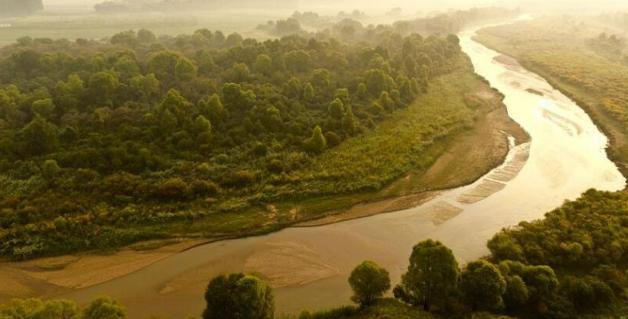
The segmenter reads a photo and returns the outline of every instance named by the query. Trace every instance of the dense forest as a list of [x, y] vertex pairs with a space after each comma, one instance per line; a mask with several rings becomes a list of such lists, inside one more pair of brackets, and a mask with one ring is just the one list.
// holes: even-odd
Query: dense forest
[[[316, 313], [304, 312], [297, 318], [302, 319], [462, 318], [618, 318], [628, 315], [626, 289], [628, 285], [627, 271], [628, 261], [625, 252], [628, 248], [628, 194], [589, 190], [576, 201], [567, 202], [561, 207], [546, 214], [544, 219], [532, 222], [522, 222], [517, 227], [500, 231], [488, 243], [491, 254], [487, 258], [471, 262], [461, 268], [456, 261], [451, 250], [438, 241], [427, 240], [417, 244], [413, 249], [407, 270], [393, 291], [396, 300], [382, 298], [391, 287], [389, 273], [372, 261], [364, 261], [353, 270], [348, 281], [354, 293], [353, 300], [359, 307], [348, 306]], [[262, 280], [250, 275], [232, 274], [215, 277], [207, 287], [205, 298], [207, 306], [202, 315], [203, 319], [274, 318], [274, 300], [272, 291]], [[0, 314], [10, 318], [50, 318], [53, 314], [65, 313], [64, 318], [124, 318], [124, 311], [114, 300], [101, 298], [91, 303], [82, 311], [71, 301], [16, 300], [0, 307]], [[100, 313], [110, 313], [108, 317], [96, 316]]]
[[[432, 79], [469, 65], [459, 48], [457, 36], [380, 36], [380, 44], [346, 44], [324, 35], [309, 37], [292, 36], [262, 42], [203, 29], [191, 35], [158, 38], [148, 30], [121, 32], [106, 42], [79, 39], [75, 41], [24, 38], [0, 51], [0, 227], [1, 255], [20, 258], [92, 248], [113, 247], [146, 238], [166, 236], [152, 227], [175, 221], [195, 221], [209, 216], [220, 219], [229, 218], [226, 213], [274, 202], [378, 189], [404, 172], [390, 163], [381, 175], [364, 175], [364, 168], [353, 161], [351, 170], [333, 170], [349, 158], [320, 156], [349, 138], [361, 135], [426, 92]], [[414, 146], [418, 152], [472, 121], [470, 108], [425, 116], [420, 143]], [[140, 231], [131, 225], [147, 226]]]
[[43, 9], [43, 0], [0, 0], [0, 16], [18, 16], [31, 14], [35, 12], [39, 11]]

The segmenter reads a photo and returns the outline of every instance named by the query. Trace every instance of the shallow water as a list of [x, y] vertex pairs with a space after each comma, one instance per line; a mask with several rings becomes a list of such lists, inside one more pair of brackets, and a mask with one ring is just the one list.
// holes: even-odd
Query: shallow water
[[144, 318], [151, 314], [167, 317], [182, 318], [189, 314], [199, 315], [204, 307], [203, 291], [210, 278], [223, 272], [246, 271], [266, 276], [275, 287], [278, 314], [294, 313], [304, 309], [320, 309], [349, 303], [350, 291], [346, 280], [352, 268], [364, 259], [374, 260], [389, 270], [393, 281], [397, 282], [407, 263], [413, 245], [426, 238], [437, 239], [452, 248], [461, 264], [487, 254], [486, 241], [502, 228], [514, 225], [521, 221], [541, 218], [545, 212], [559, 206], [567, 199], [574, 199], [589, 188], [613, 191], [623, 189], [626, 181], [606, 155], [607, 139], [593, 123], [584, 111], [538, 76], [505, 59], [497, 58], [499, 54], [472, 40], [473, 31], [461, 34], [461, 45], [473, 62], [476, 72], [488, 80], [492, 86], [504, 94], [509, 115], [530, 134], [533, 142], [512, 148], [505, 163], [472, 185], [445, 192], [416, 208], [318, 227], [290, 228], [269, 235], [221, 242], [201, 246], [165, 259], [135, 273], [63, 296], [85, 300], [104, 294], [117, 298], [127, 306], [130, 318]]

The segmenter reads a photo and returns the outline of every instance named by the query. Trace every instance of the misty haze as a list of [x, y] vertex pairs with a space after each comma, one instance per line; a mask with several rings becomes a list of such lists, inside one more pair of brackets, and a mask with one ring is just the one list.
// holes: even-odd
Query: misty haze
[[524, 0], [361, 1], [347, 0], [0, 0], [0, 319], [453, 319], [628, 318], [628, 1]]

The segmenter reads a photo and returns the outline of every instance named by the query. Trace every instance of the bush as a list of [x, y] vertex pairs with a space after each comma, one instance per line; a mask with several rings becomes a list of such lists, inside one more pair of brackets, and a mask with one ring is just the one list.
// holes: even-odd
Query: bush
[[187, 183], [181, 178], [171, 178], [161, 181], [156, 187], [154, 191], [154, 195], [159, 199], [164, 199], [168, 200], [177, 199], [186, 199], [189, 193], [189, 188]]
[[256, 181], [256, 175], [250, 171], [244, 170], [234, 172], [228, 175], [223, 181], [223, 185], [230, 187], [245, 187], [252, 184]]
[[219, 186], [211, 181], [195, 180], [190, 184], [191, 192], [196, 196], [201, 196], [214, 195], [218, 193], [219, 191]]

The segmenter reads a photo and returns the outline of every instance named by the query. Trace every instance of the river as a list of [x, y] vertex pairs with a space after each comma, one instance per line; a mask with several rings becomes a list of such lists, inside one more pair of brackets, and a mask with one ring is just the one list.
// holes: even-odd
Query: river
[[612, 191], [623, 189], [626, 181], [605, 153], [607, 140], [583, 110], [537, 75], [526, 70], [473, 40], [474, 31], [461, 33], [461, 47], [470, 57], [477, 73], [487, 79], [492, 86], [504, 94], [509, 115], [531, 135], [531, 142], [512, 148], [505, 163], [471, 185], [444, 192], [423, 205], [407, 210], [317, 227], [293, 227], [269, 235], [218, 242], [201, 246], [167, 258], [137, 272], [63, 296], [85, 301], [104, 294], [113, 296], [126, 305], [130, 318], [144, 318], [152, 314], [162, 317], [183, 318], [190, 314], [198, 316], [204, 307], [203, 292], [209, 280], [218, 273], [244, 271], [263, 275], [274, 284], [278, 314], [294, 313], [304, 309], [321, 309], [350, 303], [350, 289], [346, 281], [351, 268], [366, 259], [373, 260], [388, 269], [395, 283], [405, 269], [413, 244], [428, 238], [439, 240], [451, 248], [461, 264], [487, 254], [486, 241], [502, 228], [515, 225], [521, 221], [541, 218], [544, 213], [559, 206], [567, 199], [574, 199], [589, 188]]

